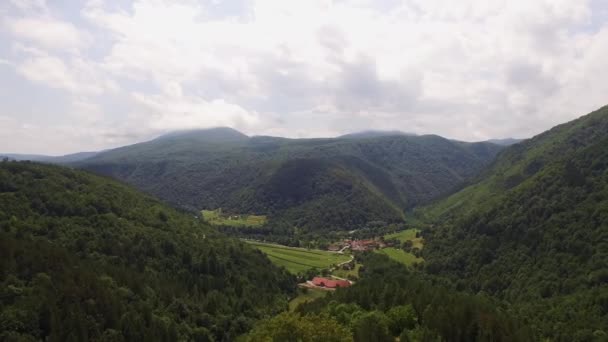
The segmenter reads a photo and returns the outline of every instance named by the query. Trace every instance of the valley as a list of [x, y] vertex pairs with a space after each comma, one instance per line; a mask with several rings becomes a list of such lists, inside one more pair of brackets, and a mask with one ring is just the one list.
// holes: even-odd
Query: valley
[[[508, 146], [488, 143], [464, 143], [435, 136], [387, 135], [376, 134], [325, 139], [291, 139], [248, 136], [227, 128], [169, 134], [155, 140], [63, 161], [63, 166], [5, 159], [0, 165], [0, 236], [2, 303], [1, 338], [66, 340], [78, 330], [80, 339], [100, 339], [104, 336], [120, 336], [127, 339], [184, 339], [257, 341], [280, 335], [285, 327], [319, 326], [325, 337], [335, 333], [349, 341], [372, 328], [387, 341], [401, 340], [422, 341], [602, 341], [608, 330], [608, 235], [608, 111], [606, 107], [534, 137]], [[47, 321], [48, 314], [71, 322], [69, 327], [60, 320]]]

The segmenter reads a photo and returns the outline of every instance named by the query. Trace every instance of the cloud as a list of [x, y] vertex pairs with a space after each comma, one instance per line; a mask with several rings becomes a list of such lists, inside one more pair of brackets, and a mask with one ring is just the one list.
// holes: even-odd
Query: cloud
[[66, 64], [63, 59], [50, 55], [44, 52], [35, 52], [34, 54], [27, 57], [19, 64], [16, 67], [18, 72], [31, 81], [42, 84], [52, 88], [61, 89], [65, 90], [73, 94], [81, 94], [98, 95], [107, 90], [115, 91], [119, 88], [114, 82], [105, 78], [95, 66], [87, 61], [77, 58], [69, 60]]
[[4, 23], [5, 28], [11, 32], [14, 36], [24, 40], [38, 44], [43, 47], [54, 49], [71, 50], [73, 51], [87, 46], [91, 40], [87, 34], [77, 28], [71, 23], [50, 18], [38, 17], [30, 18], [7, 19]]
[[[0, 48], [8, 66], [27, 82], [61, 91], [72, 110], [69, 114], [73, 125], [101, 138], [94, 146], [133, 142], [163, 130], [228, 125], [253, 134], [278, 134], [290, 136], [327, 136], [363, 129], [398, 129], [420, 133], [433, 133], [464, 140], [530, 136], [599, 107], [605, 103], [608, 42], [608, 8], [602, 1], [570, 0], [463, 0], [458, 2], [442, 0], [314, 0], [295, 3], [266, 0], [249, 0], [237, 2], [144, 0], [118, 2], [91, 0], [79, 8], [75, 3], [58, 5], [54, 2], [13, 0], [0, 15], [8, 38]], [[20, 108], [4, 108], [1, 113], [19, 113]]]

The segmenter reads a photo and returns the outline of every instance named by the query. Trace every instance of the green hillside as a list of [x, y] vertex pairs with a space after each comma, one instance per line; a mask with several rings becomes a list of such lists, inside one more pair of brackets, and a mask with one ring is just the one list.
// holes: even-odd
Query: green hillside
[[285, 313], [271, 319], [259, 322], [247, 336], [244, 341], [371, 341], [394, 342], [398, 336], [401, 341], [539, 341], [539, 339], [522, 320], [501, 303], [482, 295], [473, 295], [461, 293], [421, 278], [419, 274], [411, 272], [403, 265], [377, 253], [368, 253], [360, 256], [358, 261], [364, 264], [359, 274], [360, 280], [351, 287], [338, 290], [311, 301], [305, 301], [295, 308], [295, 312]]
[[271, 226], [290, 230], [293, 226], [309, 230], [352, 230], [372, 221], [395, 222], [402, 220], [406, 209], [446, 193], [477, 173], [488, 163], [502, 147], [487, 143], [465, 143], [452, 141], [436, 136], [400, 136], [356, 137], [329, 139], [290, 139], [267, 137], [248, 137], [229, 129], [211, 129], [170, 135], [152, 141], [104, 152], [76, 165], [88, 170], [125, 181], [171, 204], [194, 211], [220, 208], [226, 213], [267, 215]]
[[260, 252], [238, 241], [224, 237], [190, 214], [178, 212], [124, 185], [80, 171], [25, 162], [2, 162], [0, 166], [0, 341], [71, 341], [75, 340], [120, 341], [232, 340], [238, 335], [248, 330], [257, 319], [285, 310], [289, 299], [295, 292], [295, 279], [275, 266]]
[[435, 228], [424, 231], [425, 245], [423, 252], [427, 272], [455, 281], [458, 288], [492, 295], [515, 304], [515, 308], [530, 321], [539, 332], [558, 341], [599, 341], [606, 338], [608, 331], [608, 106], [572, 122], [558, 126], [540, 135], [510, 147], [501, 153], [493, 164], [475, 184], [421, 211], [421, 215], [435, 223]]

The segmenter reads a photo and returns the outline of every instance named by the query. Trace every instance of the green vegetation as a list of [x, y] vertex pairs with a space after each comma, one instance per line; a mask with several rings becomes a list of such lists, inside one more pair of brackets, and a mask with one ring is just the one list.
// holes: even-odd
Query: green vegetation
[[360, 270], [362, 266], [361, 264], [355, 261], [354, 269], [350, 270], [346, 270], [339, 268], [334, 270], [332, 273], [334, 276], [346, 279], [353, 280], [357, 279]]
[[556, 127], [540, 135], [507, 148], [474, 184], [420, 212], [421, 216], [435, 223], [435, 228], [424, 230], [425, 246], [423, 251], [427, 272], [455, 285], [460, 289], [488, 294], [512, 303], [512, 309], [527, 319], [540, 335], [556, 341], [605, 341], [608, 330], [608, 106], [581, 118]]
[[[125, 181], [169, 203], [196, 212], [201, 208], [220, 208], [231, 213], [260, 213], [268, 216], [269, 222], [262, 227], [243, 227], [239, 229], [221, 229], [227, 233], [256, 240], [271, 240], [295, 246], [299, 241], [315, 239], [306, 234], [325, 234], [331, 231], [347, 231], [368, 227], [373, 222], [385, 225], [404, 221], [404, 210], [437, 197], [458, 186], [466, 179], [478, 173], [503, 147], [487, 143], [467, 143], [452, 141], [436, 136], [400, 136], [356, 137], [329, 139], [290, 139], [267, 137], [248, 137], [233, 130], [224, 128], [178, 133], [143, 143], [104, 152], [74, 165]], [[300, 236], [294, 236], [296, 226]]]
[[[326, 341], [322, 339], [307, 338], [300, 340], [289, 338], [288, 332], [301, 330], [312, 325], [306, 323], [310, 321], [316, 322], [315, 329], [311, 329], [316, 334], [334, 336], [341, 329], [346, 341], [364, 342], [373, 341], [394, 342], [398, 336], [404, 341], [539, 341], [537, 337], [511, 313], [503, 309], [502, 303], [494, 301], [482, 295], [470, 295], [451, 290], [420, 278], [420, 274], [410, 272], [406, 267], [378, 253], [365, 253], [359, 261], [365, 265], [361, 272], [361, 280], [354, 286], [332, 292], [321, 298], [301, 305], [297, 308], [295, 313], [285, 313], [272, 320], [260, 322], [248, 337], [247, 341]], [[276, 338], [272, 340], [271, 336], [281, 336], [285, 339]]]
[[299, 305], [316, 299], [324, 297], [328, 292], [328, 291], [320, 289], [308, 288], [304, 289], [299, 287], [297, 296], [289, 302], [290, 311], [294, 311]]
[[414, 254], [403, 251], [405, 250], [389, 247], [377, 250], [376, 253], [384, 254], [390, 258], [407, 266], [412, 266], [421, 263], [425, 260], [414, 255]]
[[205, 221], [210, 224], [215, 225], [223, 226], [240, 227], [259, 227], [263, 225], [267, 222], [266, 216], [260, 215], [237, 215], [223, 214], [220, 208], [215, 210], [202, 210], [201, 212]]
[[391, 240], [395, 239], [402, 243], [406, 243], [407, 241], [411, 241], [411, 247], [414, 248], [422, 249], [424, 243], [422, 237], [419, 236], [421, 230], [417, 229], [408, 229], [400, 232], [388, 234], [384, 236], [384, 240]]
[[301, 316], [298, 314], [291, 314], [285, 313], [261, 323], [247, 336], [243, 338], [243, 342], [326, 342], [348, 342], [352, 341], [352, 336], [349, 330], [330, 317], [326, 316]]
[[260, 252], [237, 240], [226, 238], [190, 214], [178, 212], [128, 187], [107, 179], [65, 168], [30, 163], [2, 162], [0, 166], [0, 340], [5, 341], [170, 341], [185, 340], [206, 341], [232, 340], [249, 329], [255, 321], [287, 309], [287, 299], [295, 294], [295, 278], [276, 267]]
[[246, 242], [262, 251], [272, 262], [278, 266], [283, 267], [293, 274], [302, 274], [312, 269], [322, 270], [330, 267], [350, 260], [350, 256], [321, 250], [312, 250], [301, 248], [296, 248], [273, 244], [263, 243], [251, 241]]

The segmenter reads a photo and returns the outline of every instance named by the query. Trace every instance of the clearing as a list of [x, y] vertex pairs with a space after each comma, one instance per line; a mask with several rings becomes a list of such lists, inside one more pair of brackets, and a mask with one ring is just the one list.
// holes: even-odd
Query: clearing
[[262, 215], [246, 215], [238, 214], [234, 215], [226, 214], [222, 213], [221, 209], [214, 210], [201, 210], [204, 220], [213, 225], [219, 225], [237, 227], [258, 227], [264, 225], [267, 221], [267, 217]]
[[376, 251], [376, 253], [386, 254], [388, 257], [396, 261], [411, 267], [415, 263], [420, 263], [424, 261], [424, 258], [419, 258], [412, 254], [413, 253], [408, 253], [401, 249], [391, 247], [382, 249]]
[[303, 248], [290, 247], [245, 240], [249, 244], [259, 249], [268, 256], [269, 259], [276, 265], [285, 267], [291, 273], [295, 274], [302, 273], [310, 269], [316, 268], [320, 270], [330, 268], [331, 266], [346, 262], [351, 259], [350, 255], [318, 250], [311, 250]]
[[408, 241], [412, 241], [412, 247], [415, 248], [422, 249], [424, 243], [422, 237], [417, 237], [415, 235], [421, 231], [417, 229], [408, 229], [403, 231], [386, 235], [384, 237], [385, 240], [392, 239], [397, 239], [402, 243]]

